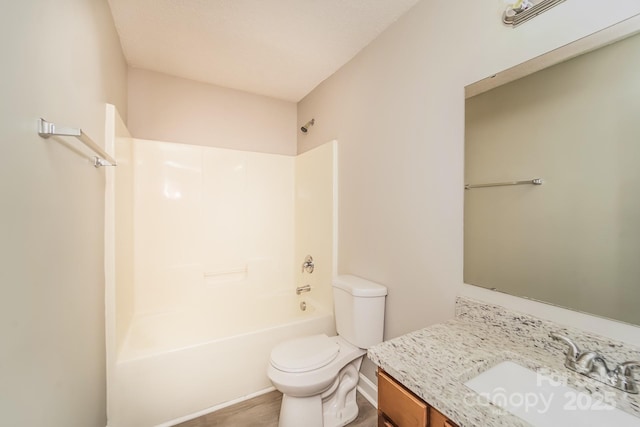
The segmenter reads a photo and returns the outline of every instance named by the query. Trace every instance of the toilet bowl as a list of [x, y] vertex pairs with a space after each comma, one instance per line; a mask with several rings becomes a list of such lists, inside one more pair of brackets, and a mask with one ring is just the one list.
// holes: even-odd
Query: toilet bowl
[[351, 275], [335, 277], [333, 285], [337, 336], [329, 337], [323, 334], [289, 340], [275, 347], [272, 351], [267, 373], [274, 386], [283, 393], [279, 422], [279, 427], [341, 427], [354, 420], [358, 414], [356, 395], [360, 367], [367, 348], [382, 341], [384, 317], [384, 303], [387, 292], [386, 287]]
[[268, 375], [275, 387], [284, 394], [280, 417], [280, 427], [338, 427], [343, 426], [354, 420], [358, 414], [356, 399], [356, 390], [360, 366], [366, 351], [354, 346], [339, 336], [329, 337], [323, 334], [287, 341], [273, 349], [268, 370]]

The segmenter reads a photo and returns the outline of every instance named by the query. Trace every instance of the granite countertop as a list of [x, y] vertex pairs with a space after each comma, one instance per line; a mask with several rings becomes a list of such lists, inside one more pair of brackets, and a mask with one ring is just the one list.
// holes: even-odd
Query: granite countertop
[[382, 343], [369, 349], [368, 357], [375, 363], [414, 393], [461, 427], [530, 426], [527, 422], [483, 400], [463, 383], [504, 360], [510, 360], [535, 371], [541, 369], [546, 373], [566, 379], [567, 385], [585, 393], [612, 393], [617, 408], [640, 418], [640, 395], [627, 394], [564, 368], [564, 345], [551, 339], [548, 334], [553, 330], [569, 337], [583, 349], [599, 351], [612, 367], [623, 361], [640, 359], [640, 349], [623, 343], [575, 329], [563, 327], [553, 323], [491, 305], [465, 298], [459, 298], [456, 302], [456, 319], [425, 328]]

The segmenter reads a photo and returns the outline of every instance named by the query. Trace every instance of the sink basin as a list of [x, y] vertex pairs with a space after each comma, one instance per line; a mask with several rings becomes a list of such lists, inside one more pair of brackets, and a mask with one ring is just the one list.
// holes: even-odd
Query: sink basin
[[536, 372], [510, 361], [505, 361], [484, 372], [464, 384], [477, 393], [465, 397], [465, 404], [488, 405], [487, 400], [534, 426], [548, 427], [557, 426], [577, 426], [586, 427], [593, 426], [640, 427], [640, 419], [615, 408], [614, 393], [604, 386], [590, 394], [578, 391], [564, 384], [560, 379]]

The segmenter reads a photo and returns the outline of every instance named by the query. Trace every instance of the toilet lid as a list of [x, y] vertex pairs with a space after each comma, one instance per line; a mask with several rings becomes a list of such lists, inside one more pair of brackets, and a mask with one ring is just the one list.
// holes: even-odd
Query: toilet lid
[[323, 367], [335, 359], [339, 350], [339, 345], [324, 334], [312, 336], [291, 340], [278, 345], [271, 351], [271, 364], [277, 369], [287, 372], [305, 372]]

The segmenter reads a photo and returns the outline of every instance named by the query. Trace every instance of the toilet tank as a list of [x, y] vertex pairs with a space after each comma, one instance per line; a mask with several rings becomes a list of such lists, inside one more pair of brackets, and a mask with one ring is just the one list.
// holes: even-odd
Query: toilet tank
[[342, 275], [335, 278], [333, 284], [333, 289], [336, 327], [338, 334], [352, 344], [360, 348], [367, 348], [382, 342], [383, 337], [385, 302], [387, 288], [381, 285], [356, 276], [348, 275]]

